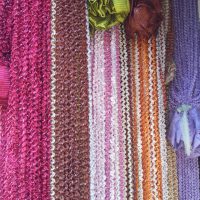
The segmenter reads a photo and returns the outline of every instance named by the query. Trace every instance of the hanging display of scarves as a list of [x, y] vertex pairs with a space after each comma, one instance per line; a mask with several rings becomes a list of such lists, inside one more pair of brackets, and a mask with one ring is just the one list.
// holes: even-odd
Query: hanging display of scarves
[[[1, 154], [0, 199], [12, 200], [15, 199], [50, 199], [50, 190], [49, 186], [50, 178], [50, 91], [50, 0], [40, 1], [14, 0], [12, 1], [2, 1], [0, 9], [4, 8], [6, 13], [4, 16], [4, 31], [7, 33], [6, 38], [8, 42], [1, 46], [1, 67], [9, 66], [10, 80], [10, 86], [7, 107], [2, 116], [2, 129], [0, 149]], [[7, 78], [7, 74], [4, 78]]]
[[199, 59], [200, 41], [199, 0], [173, 0], [82, 0], [0, 0], [0, 199], [5, 200], [72, 200], [179, 200], [200, 200], [199, 160], [200, 152], [199, 144], [200, 116], [200, 81]]
[[90, 189], [89, 184], [89, 134], [88, 83], [87, 60], [87, 42], [86, 11], [86, 6], [85, 1], [81, 1], [75, 0], [71, 1], [59, 0], [54, 0], [52, 6], [52, 17], [53, 21], [52, 28], [52, 73], [52, 97], [53, 101], [52, 108], [52, 123], [53, 127], [52, 132], [52, 147], [51, 176], [52, 180], [51, 185], [51, 199], [89, 199], [89, 193]]
[[103, 30], [108, 29], [118, 24], [123, 22], [126, 18], [130, 11], [130, 9], [129, 0], [105, 0], [107, 1], [101, 0], [100, 1], [94, 0], [88, 0], [88, 1], [89, 21], [92, 28], [94, 29], [98, 29]]

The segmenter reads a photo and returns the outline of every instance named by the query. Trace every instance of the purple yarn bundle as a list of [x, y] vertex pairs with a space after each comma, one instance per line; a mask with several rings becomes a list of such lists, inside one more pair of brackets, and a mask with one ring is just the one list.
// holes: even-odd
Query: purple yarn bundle
[[187, 155], [191, 157], [196, 157], [200, 156], [200, 25], [198, 17], [198, 4], [197, 0], [173, 0], [173, 15], [174, 19], [175, 41], [175, 53], [174, 57], [176, 66], [176, 72], [175, 77], [171, 85], [169, 98], [170, 102], [170, 127], [168, 135], [168, 139], [176, 150], [184, 148]]
[[200, 199], [198, 159], [196, 157], [200, 156], [200, 61], [200, 28], [199, 30], [200, 25], [198, 17], [198, 0], [172, 0], [173, 6], [173, 12], [175, 36], [175, 53], [174, 58], [176, 65], [176, 73], [173, 82], [171, 83], [169, 101], [170, 99], [170, 126], [168, 134], [168, 139], [177, 151], [177, 165], [179, 185], [179, 200], [195, 200]]

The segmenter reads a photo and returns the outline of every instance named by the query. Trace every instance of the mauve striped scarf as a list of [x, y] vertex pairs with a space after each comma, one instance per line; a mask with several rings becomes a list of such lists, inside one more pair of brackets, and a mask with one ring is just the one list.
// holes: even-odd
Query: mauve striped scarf
[[107, 199], [105, 200], [126, 199], [127, 194], [126, 189], [125, 174], [126, 170], [125, 149], [125, 135], [122, 131], [122, 117], [121, 98], [120, 89], [121, 85], [120, 80], [120, 51], [119, 47], [120, 37], [120, 32], [119, 27], [115, 27], [108, 31], [96, 31], [94, 37], [91, 42], [91, 68], [92, 73], [90, 74], [92, 82], [91, 95], [92, 93], [92, 121], [90, 135], [90, 170], [91, 182], [90, 187], [91, 195], [91, 199], [102, 200]]

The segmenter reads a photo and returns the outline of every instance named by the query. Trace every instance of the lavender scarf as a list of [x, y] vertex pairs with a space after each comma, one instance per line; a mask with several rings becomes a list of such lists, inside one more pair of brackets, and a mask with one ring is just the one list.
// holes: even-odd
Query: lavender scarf
[[175, 78], [172, 83], [170, 89], [170, 126], [168, 135], [168, 139], [177, 151], [177, 164], [179, 187], [179, 199], [184, 200], [195, 199], [200, 199], [199, 184], [199, 178], [198, 159], [194, 157], [200, 156], [200, 59], [199, 61], [200, 53], [200, 26], [198, 16], [198, 7], [197, 0], [172, 0], [173, 4], [174, 29], [175, 31], [175, 55], [176, 71]]
[[174, 19], [175, 39], [175, 55], [176, 71], [175, 78], [171, 84], [170, 93], [170, 126], [169, 131], [168, 138], [171, 143], [176, 150], [181, 149], [185, 149], [186, 154], [191, 157], [195, 157], [200, 156], [200, 25], [198, 17], [198, 7], [197, 0], [173, 0], [173, 15]]

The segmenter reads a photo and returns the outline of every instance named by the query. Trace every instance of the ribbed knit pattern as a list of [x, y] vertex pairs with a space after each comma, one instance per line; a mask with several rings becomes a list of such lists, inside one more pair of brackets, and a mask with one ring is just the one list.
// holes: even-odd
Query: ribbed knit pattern
[[[198, 115], [200, 102], [199, 93], [200, 86], [199, 81], [200, 72], [199, 69], [199, 52], [200, 48], [199, 43], [199, 35], [200, 33], [197, 6], [197, 1], [193, 0], [189, 2], [185, 0], [174, 0], [172, 2], [173, 8], [173, 12], [175, 36], [175, 56], [176, 72], [174, 80], [172, 82], [170, 89], [170, 108], [171, 114], [175, 113], [179, 105], [185, 104], [190, 105], [192, 109], [196, 109], [195, 114]], [[175, 143], [170, 139], [174, 146], [177, 150], [177, 165], [178, 173], [179, 195], [179, 199], [184, 200], [192, 199], [193, 200], [200, 199], [199, 183], [199, 179], [198, 158], [187, 158], [183, 146], [183, 142], [177, 138], [183, 138], [183, 134], [180, 129], [176, 129], [176, 138], [177, 143]], [[195, 143], [198, 142], [198, 137], [196, 140], [195, 135], [199, 134], [198, 126], [195, 126], [196, 128], [190, 130], [189, 133], [191, 138], [188, 139], [192, 141], [192, 152]], [[189, 120], [189, 128], [191, 128], [191, 125], [199, 122], [198, 118], [193, 118], [194, 115], [191, 115], [189, 110], [187, 116]], [[175, 121], [170, 121], [172, 126], [174, 126]], [[198, 156], [198, 149], [195, 150], [197, 154], [194, 156]], [[168, 134], [171, 134], [170, 130]]]
[[55, 157], [55, 179], [54, 188], [55, 196], [52, 198], [59, 199], [72, 200], [89, 199], [90, 194], [89, 177], [89, 131], [88, 86], [87, 50], [87, 45], [86, 8], [85, 1], [75, 0], [71, 0], [67, 1], [63, 0], [55, 0], [56, 5], [55, 10], [56, 25], [55, 27], [56, 33], [55, 37], [56, 41], [55, 56], [56, 63], [55, 74], [55, 111]]
[[9, 1], [13, 11], [10, 14], [12, 24], [10, 43], [12, 44], [10, 50], [11, 55], [10, 60], [10, 82], [11, 84], [9, 93], [8, 106], [3, 121], [4, 126], [3, 149], [0, 150], [5, 152], [2, 160], [3, 164], [3, 176], [1, 180], [1, 187], [3, 191], [0, 194], [0, 199], [12, 200], [19, 199], [50, 199], [50, 128], [50, 0], [43, 1], [37, 0], [33, 1], [29, 0], [15, 0]]
[[[165, 82], [164, 82], [166, 63], [165, 65], [166, 53], [166, 46], [167, 22], [168, 18], [167, 13], [164, 16], [164, 21], [161, 25], [157, 37], [154, 36], [148, 40], [135, 37], [132, 41], [131, 48], [131, 95], [132, 103], [131, 101], [132, 121], [133, 149], [134, 171], [133, 169], [134, 179], [134, 199], [168, 199], [168, 176], [167, 172], [168, 168], [167, 161], [167, 150], [165, 134], [166, 134], [165, 116], [166, 106], [166, 101]], [[166, 8], [168, 4], [164, 4]]]
[[199, 126], [200, 114], [199, 108], [200, 102], [200, 82], [198, 81], [200, 76], [199, 64], [200, 40], [200, 30], [197, 7], [197, 2], [198, 1], [194, 0], [189, 2], [189, 5], [187, 1], [173, 1], [173, 9], [175, 37], [175, 55], [174, 55], [176, 67], [176, 72], [174, 80], [172, 82], [170, 89], [170, 94], [169, 98], [170, 104], [170, 127], [168, 135], [169, 140], [176, 150], [182, 148], [180, 149], [184, 149], [187, 155], [193, 157], [197, 157], [200, 155], [199, 151], [199, 146], [200, 142], [199, 137], [199, 132], [200, 124]]
[[195, 200], [200, 199], [200, 195], [199, 186], [200, 188], [199, 181], [199, 174], [198, 159], [196, 158], [187, 158], [185, 157], [185, 153], [181, 150], [180, 149], [177, 153], [177, 159], [178, 177], [179, 195], [179, 199], [182, 200], [190, 200], [188, 199]]
[[120, 39], [120, 66], [121, 72], [120, 70], [121, 80], [121, 96], [122, 116], [122, 125], [123, 135], [125, 139], [126, 153], [126, 181], [126, 185], [127, 199], [133, 199], [134, 190], [133, 181], [134, 177], [133, 176], [133, 155], [132, 157], [133, 151], [132, 143], [131, 126], [131, 119], [130, 114], [131, 116], [130, 105], [130, 76], [130, 63], [128, 57], [128, 52], [129, 48], [128, 45], [128, 41], [126, 38], [126, 36], [123, 25], [121, 26]]
[[120, 90], [121, 86], [120, 79], [120, 51], [119, 47], [120, 37], [120, 31], [118, 26], [108, 31], [102, 32], [96, 31], [94, 37], [92, 40], [91, 46], [92, 80], [92, 131], [90, 137], [90, 149], [91, 193], [91, 199], [124, 200], [127, 195], [125, 186], [126, 182], [125, 173], [126, 175], [125, 139], [125, 135], [122, 129], [122, 119], [121, 96]]
[[51, 200], [55, 200], [55, 158], [55, 116], [56, 118], [55, 109], [56, 109], [55, 104], [56, 103], [55, 94], [56, 84], [55, 86], [56, 78], [55, 80], [56, 70], [56, 58], [55, 54], [56, 42], [56, 23], [55, 25], [56, 19], [56, 2], [53, 0], [51, 0], [51, 172], [50, 177], [51, 195]]
[[[170, 5], [168, 0], [165, 0], [164, 2], [167, 7], [168, 4], [168, 10], [167, 15], [169, 19], [168, 23], [166, 25], [167, 33], [166, 52], [166, 67], [165, 80], [166, 84], [170, 83], [173, 79], [174, 78], [175, 66], [173, 61], [174, 51], [174, 37], [173, 26], [172, 21], [173, 23], [172, 7], [171, 2], [170, 0]], [[167, 159], [168, 169], [167, 173], [168, 183], [168, 191], [169, 189], [168, 196], [169, 194], [168, 199], [171, 200], [178, 200], [178, 178], [177, 171], [176, 154], [173, 148], [170, 144], [167, 144]], [[167, 128], [169, 125], [169, 119], [167, 122]], [[163, 10], [166, 11], [167, 9]]]
[[175, 152], [173, 148], [168, 144], [167, 147], [167, 156], [168, 172], [168, 191], [169, 189], [168, 198], [170, 200], [177, 200], [179, 199], [178, 186], [178, 182], [177, 165], [177, 157]]

